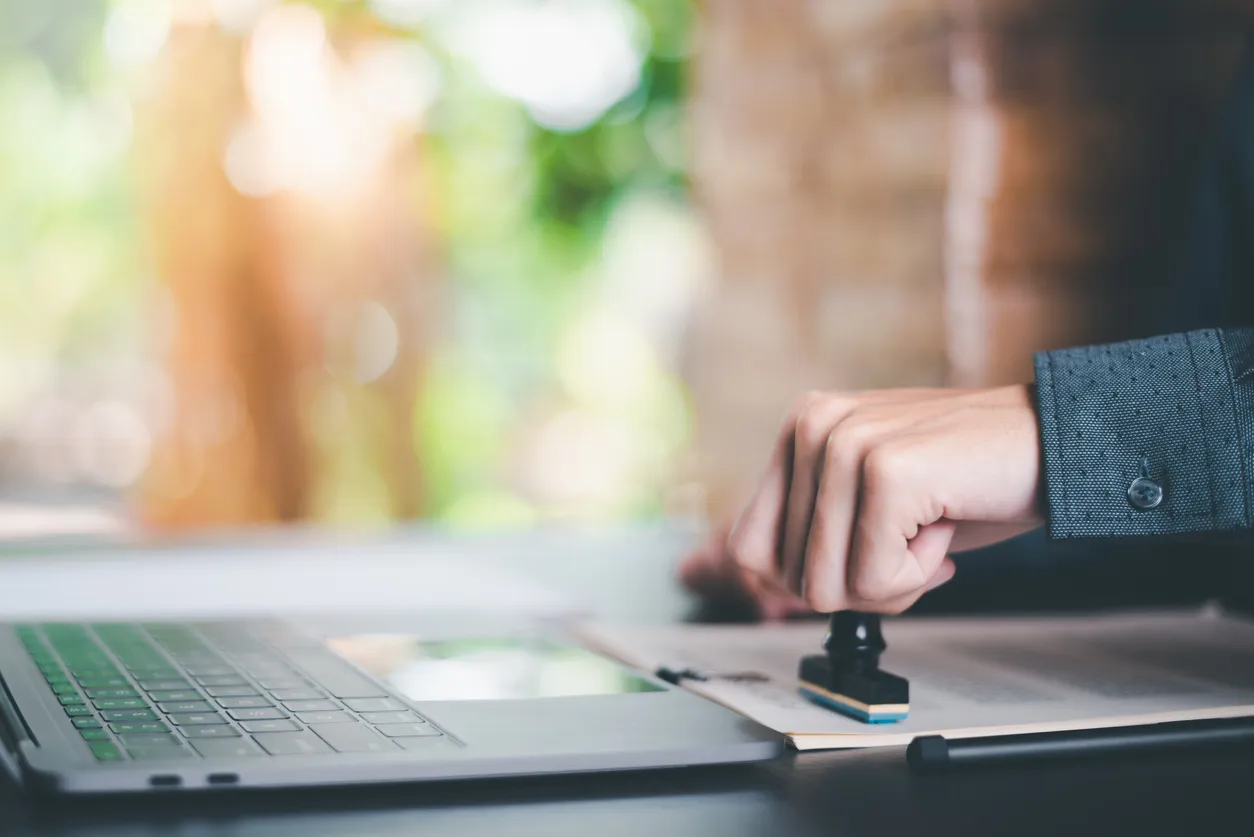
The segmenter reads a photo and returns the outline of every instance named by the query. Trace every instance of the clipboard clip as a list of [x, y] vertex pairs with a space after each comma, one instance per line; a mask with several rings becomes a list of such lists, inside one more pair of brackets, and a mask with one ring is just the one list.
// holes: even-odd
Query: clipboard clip
[[661, 666], [654, 673], [656, 677], [674, 685], [682, 685], [681, 681], [688, 680], [703, 682], [711, 680], [716, 680], [740, 683], [757, 683], [770, 682], [771, 678], [764, 674], [752, 671], [717, 673], [699, 671], [689, 666]]
[[680, 686], [683, 680], [691, 680], [702, 682], [709, 680], [709, 675], [687, 666], [661, 666], [653, 673], [657, 678], [676, 686]]

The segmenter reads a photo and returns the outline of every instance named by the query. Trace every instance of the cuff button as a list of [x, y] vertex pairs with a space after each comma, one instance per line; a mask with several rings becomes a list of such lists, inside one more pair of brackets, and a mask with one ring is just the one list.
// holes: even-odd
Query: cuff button
[[1163, 489], [1158, 483], [1145, 477], [1139, 477], [1133, 481], [1128, 489], [1127, 494], [1129, 501], [1134, 507], [1144, 510], [1152, 509], [1160, 505], [1163, 499]]

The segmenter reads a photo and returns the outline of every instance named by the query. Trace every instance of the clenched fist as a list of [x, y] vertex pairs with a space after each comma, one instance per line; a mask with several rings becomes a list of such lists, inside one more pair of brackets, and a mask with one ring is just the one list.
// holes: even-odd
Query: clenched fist
[[[787, 415], [762, 482], [724, 539], [722, 534], [699, 554], [703, 566], [732, 565], [760, 601], [802, 603], [822, 613], [848, 609], [895, 614], [909, 608], [921, 595], [950, 579], [955, 571], [949, 552], [985, 546], [1041, 525], [1039, 485], [1041, 469], [1037, 422], [1030, 391], [1025, 385], [983, 390], [906, 389], [856, 393], [811, 393]], [[688, 561], [687, 576], [691, 577], [696, 555]]]

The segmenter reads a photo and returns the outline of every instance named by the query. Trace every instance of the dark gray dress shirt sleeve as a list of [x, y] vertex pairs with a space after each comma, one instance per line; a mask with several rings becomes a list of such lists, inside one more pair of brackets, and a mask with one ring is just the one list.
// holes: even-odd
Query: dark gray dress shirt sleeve
[[[1053, 352], [1036, 357], [1049, 539], [1041, 531], [958, 557], [960, 570], [955, 579], [922, 599], [923, 608], [977, 611], [1001, 608], [1035, 610], [1197, 603], [1219, 597], [1226, 607], [1254, 613], [1254, 537], [1250, 517], [1250, 417], [1254, 412], [1253, 339], [1245, 328], [1254, 323], [1254, 43], [1220, 120], [1215, 125], [1193, 187], [1179, 206], [1178, 239], [1171, 242], [1172, 279], [1166, 287], [1152, 289], [1155, 315], [1144, 333], [1174, 335], [1133, 344]], [[1140, 473], [1140, 456], [1146, 457], [1151, 480], [1161, 480], [1161, 501], [1150, 510], [1133, 506], [1127, 492]], [[1165, 537], [1084, 538], [1091, 535], [1151, 534]]]
[[1136, 536], [1242, 532], [1251, 529], [1254, 504], [1254, 328], [1200, 330], [1114, 344], [1041, 353], [1036, 356], [1036, 394], [1040, 428], [1049, 534], [1052, 538]]

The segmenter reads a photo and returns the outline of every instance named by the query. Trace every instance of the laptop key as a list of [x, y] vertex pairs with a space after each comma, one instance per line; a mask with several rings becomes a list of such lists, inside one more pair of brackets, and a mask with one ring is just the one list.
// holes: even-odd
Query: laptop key
[[195, 677], [216, 676], [226, 676], [237, 675], [236, 670], [230, 666], [222, 665], [190, 665], [185, 668], [186, 673]]
[[149, 704], [146, 700], [139, 698], [122, 698], [118, 699], [95, 700], [93, 703], [98, 710], [139, 709], [149, 708]]
[[274, 704], [269, 698], [258, 696], [252, 697], [226, 697], [217, 699], [217, 703], [224, 708], [230, 709], [245, 708], [259, 708], [272, 707]]
[[351, 699], [345, 700], [345, 704], [354, 711], [361, 712], [390, 711], [404, 711], [407, 707], [392, 698], [367, 698], [365, 699]]
[[316, 689], [308, 688], [299, 688], [295, 689], [274, 690], [270, 692], [271, 696], [280, 701], [316, 700], [325, 698], [324, 694]]
[[208, 666], [223, 665], [222, 659], [213, 653], [201, 651], [194, 651], [183, 653], [172, 653], [171, 656], [184, 666]]
[[259, 693], [253, 688], [249, 686], [229, 686], [225, 687], [210, 687], [206, 689], [208, 695], [215, 698], [232, 697], [259, 696]]
[[332, 724], [312, 726], [312, 730], [336, 751], [341, 753], [396, 752], [396, 745], [389, 740], [381, 737], [371, 729], [361, 724]]
[[66, 715], [71, 717], [84, 716], [88, 716], [92, 714], [91, 708], [84, 705], [76, 705], [63, 707]]
[[404, 724], [397, 724], [379, 725], [376, 729], [382, 734], [391, 738], [434, 736], [438, 736], [442, 734], [429, 724], [421, 723], [406, 723]]
[[204, 712], [200, 713], [173, 714], [168, 716], [169, 722], [177, 726], [211, 725], [224, 724], [225, 720], [220, 715], [215, 712]]
[[237, 738], [242, 734], [234, 727], [223, 724], [217, 725], [199, 725], [180, 727], [180, 731], [185, 737], [195, 740], [219, 738]]
[[88, 698], [97, 699], [109, 699], [136, 698], [140, 696], [135, 690], [128, 688], [83, 688]]
[[199, 692], [192, 690], [171, 690], [167, 691], [154, 691], [147, 693], [150, 699], [157, 702], [198, 701], [203, 700], [202, 696]]
[[206, 701], [200, 700], [193, 700], [190, 701], [162, 702], [158, 703], [158, 708], [165, 713], [186, 713], [209, 712], [214, 711], [214, 707]]
[[283, 755], [302, 755], [333, 752], [332, 748], [311, 732], [305, 731], [293, 731], [291, 732], [281, 732], [259, 733], [254, 736], [254, 740], [269, 753], [276, 756]]
[[261, 756], [262, 752], [254, 742], [246, 738], [224, 738], [220, 739], [199, 739], [190, 741], [191, 746], [204, 758], [227, 758]]
[[81, 736], [84, 740], [91, 741], [109, 740], [109, 735], [104, 729], [84, 729], [79, 731]]
[[71, 721], [74, 727], [78, 729], [93, 729], [102, 727], [100, 721], [93, 717], [72, 717]]
[[245, 708], [228, 710], [228, 715], [233, 719], [239, 721], [257, 720], [284, 719], [288, 717], [286, 713], [280, 710], [272, 708]]
[[258, 684], [264, 689], [272, 691], [274, 690], [307, 688], [308, 684], [302, 680], [291, 677], [281, 677], [279, 678], [265, 678], [259, 679]]
[[136, 722], [114, 723], [110, 724], [110, 729], [114, 732], [119, 734], [128, 733], [165, 733], [170, 731], [170, 728], [164, 723], [157, 721], [148, 721], [146, 722]]
[[176, 679], [156, 679], [152, 680], [139, 680], [139, 686], [147, 692], [173, 690], [185, 690], [190, 688], [190, 684], [186, 680]]
[[[253, 665], [245, 665], [244, 669], [246, 673], [256, 678], [266, 679], [271, 678], [283, 680], [289, 680], [293, 678], [293, 672], [290, 667], [277, 664], [255, 664]], [[303, 685], [302, 681], [295, 685]]]
[[355, 719], [350, 715], [342, 711], [318, 711], [316, 712], [304, 712], [298, 713], [296, 717], [302, 722], [306, 724], [324, 724], [355, 723]]
[[129, 749], [135, 748], [150, 749], [158, 747], [181, 747], [181, 740], [172, 734], [121, 734], [118, 739]]
[[425, 723], [424, 720], [413, 713], [408, 711], [396, 711], [394, 712], [369, 712], [361, 713], [362, 719], [374, 725], [387, 724], [420, 723]]
[[202, 676], [194, 678], [201, 685], [207, 687], [240, 687], [248, 685], [248, 681], [236, 674], [221, 676]]
[[122, 759], [121, 753], [114, 743], [106, 741], [89, 741], [88, 745], [96, 759], [100, 761], [118, 761]]
[[323, 699], [321, 700], [301, 700], [285, 701], [283, 705], [286, 710], [290, 712], [299, 712], [332, 711], [339, 709], [339, 705], [333, 701]]
[[130, 684], [126, 679], [116, 677], [106, 678], [84, 679], [79, 681], [79, 685], [90, 693], [91, 689], [122, 688], [129, 688]]
[[102, 711], [101, 714], [105, 721], [112, 722], [147, 721], [152, 720], [157, 720], [157, 715], [153, 710], [147, 709], [127, 709], [123, 710], [110, 710]]
[[262, 733], [292, 731], [299, 730], [300, 726], [292, 721], [284, 719], [276, 719], [272, 720], [245, 721], [241, 723], [242, 728], [247, 732], [252, 733]]

